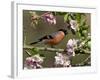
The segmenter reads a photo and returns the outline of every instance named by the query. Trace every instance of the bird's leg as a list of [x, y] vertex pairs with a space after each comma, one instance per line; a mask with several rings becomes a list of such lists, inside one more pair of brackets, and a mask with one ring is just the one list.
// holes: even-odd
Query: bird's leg
[[51, 48], [55, 48], [55, 46], [51, 45]]
[[47, 49], [47, 45], [44, 46], [45, 50]]

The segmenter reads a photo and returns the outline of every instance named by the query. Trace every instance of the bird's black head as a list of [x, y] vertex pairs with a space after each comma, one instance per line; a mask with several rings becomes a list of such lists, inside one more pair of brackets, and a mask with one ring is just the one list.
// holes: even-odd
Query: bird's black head
[[67, 30], [63, 29], [59, 29], [58, 31], [63, 31], [65, 35], [68, 34]]

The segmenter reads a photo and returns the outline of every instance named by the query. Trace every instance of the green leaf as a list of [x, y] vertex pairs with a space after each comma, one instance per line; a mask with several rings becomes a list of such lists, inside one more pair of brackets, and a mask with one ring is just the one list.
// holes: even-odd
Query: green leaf
[[39, 49], [37, 48], [33, 48], [31, 49], [32, 51], [33, 56], [34, 55], [39, 53]]
[[67, 14], [65, 15], [64, 16], [64, 22], [68, 21], [68, 16], [70, 15]]
[[72, 20], [76, 20], [76, 13], [71, 13], [69, 14]]
[[91, 46], [91, 40], [90, 42], [89, 40], [87, 44], [90, 49]]
[[71, 16], [68, 16], [68, 20], [72, 20]]
[[56, 12], [57, 15], [65, 15], [69, 13], [63, 12]]
[[82, 34], [86, 35], [84, 34], [87, 34], [87, 30], [83, 30], [82, 33]]
[[78, 22], [78, 24], [81, 20], [81, 14], [79, 13], [76, 14], [76, 19]]
[[82, 19], [80, 23], [80, 25], [81, 27], [86, 25], [86, 19]]
[[83, 30], [87, 30], [89, 27], [90, 26], [86, 25], [82, 27]]

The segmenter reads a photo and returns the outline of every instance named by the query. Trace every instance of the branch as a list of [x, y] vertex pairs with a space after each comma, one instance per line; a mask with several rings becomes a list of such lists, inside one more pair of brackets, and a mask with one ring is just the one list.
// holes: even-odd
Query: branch
[[[41, 51], [45, 51], [58, 52], [63, 52], [65, 50], [63, 49], [54, 48], [42, 47], [37, 47], [26, 45], [25, 44], [24, 49], [27, 49], [25, 50], [36, 48]], [[89, 53], [91, 52], [83, 49], [82, 51], [87, 54], [91, 54]], [[81, 54], [79, 53], [74, 53], [77, 54]], [[83, 54], [83, 53], [82, 52], [82, 54]]]
[[58, 52], [63, 52], [64, 50], [65, 49], [60, 49], [52, 48], [42, 47], [38, 47], [28, 46], [28, 45], [23, 48], [25, 49], [31, 49], [36, 48], [41, 51], [45, 51]]
[[26, 50], [24, 51], [30, 56], [32, 56], [32, 54]]

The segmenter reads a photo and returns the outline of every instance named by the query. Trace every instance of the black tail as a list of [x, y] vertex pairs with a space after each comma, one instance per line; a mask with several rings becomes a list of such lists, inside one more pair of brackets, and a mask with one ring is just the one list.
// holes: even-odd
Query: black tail
[[35, 42], [30, 43], [30, 45], [37, 44], [39, 41], [40, 43], [40, 40]]
[[51, 36], [48, 37], [47, 35], [39, 39], [38, 40], [38, 41], [30, 43], [30, 45], [37, 44], [37, 43], [43, 41], [41, 40], [48, 39], [50, 37], [51, 39]]

